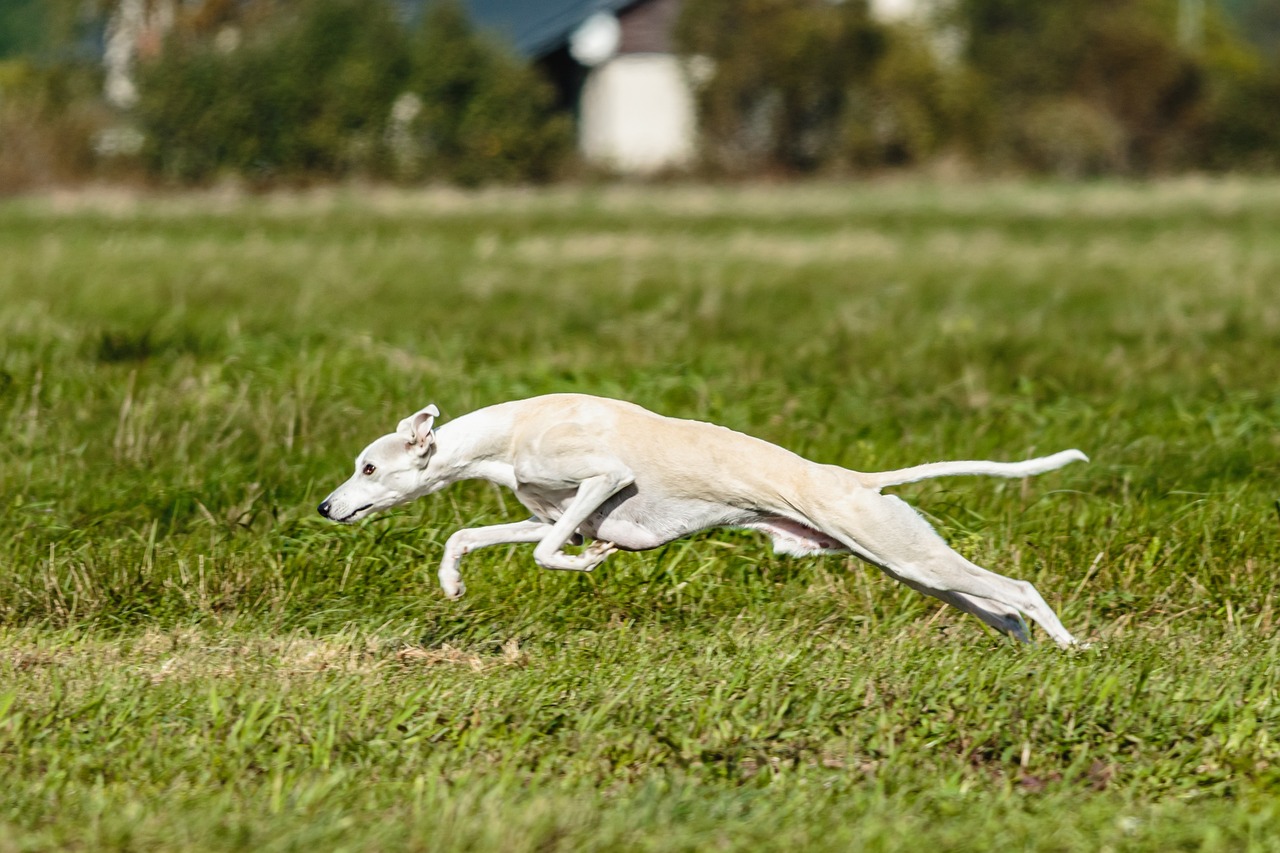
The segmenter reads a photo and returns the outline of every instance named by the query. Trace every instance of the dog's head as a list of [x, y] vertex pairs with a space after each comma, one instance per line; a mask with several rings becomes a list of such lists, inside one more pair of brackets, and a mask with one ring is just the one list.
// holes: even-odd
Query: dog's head
[[326, 498], [317, 508], [321, 515], [332, 520], [347, 523], [356, 521], [374, 512], [411, 501], [432, 491], [432, 479], [427, 472], [436, 447], [433, 423], [439, 412], [435, 405], [430, 405], [401, 421], [396, 432], [379, 438], [365, 448], [356, 459], [354, 474]]

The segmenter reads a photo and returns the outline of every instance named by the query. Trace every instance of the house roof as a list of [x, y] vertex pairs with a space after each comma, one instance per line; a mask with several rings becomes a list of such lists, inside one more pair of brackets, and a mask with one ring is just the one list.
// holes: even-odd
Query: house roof
[[641, 0], [464, 0], [464, 4], [477, 27], [507, 39], [520, 55], [534, 58], [544, 56], [565, 44], [574, 30], [592, 14], [599, 11], [618, 12]]

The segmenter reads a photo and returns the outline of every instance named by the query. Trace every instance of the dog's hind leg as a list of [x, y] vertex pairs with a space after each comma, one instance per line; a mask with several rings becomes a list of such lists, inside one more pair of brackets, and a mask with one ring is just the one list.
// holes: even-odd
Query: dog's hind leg
[[[1032, 584], [1000, 575], [977, 566], [953, 550], [917, 512], [895, 496], [879, 494], [870, 490], [856, 490], [841, 501], [839, 511], [828, 508], [821, 514], [832, 523], [823, 525], [824, 530], [840, 536], [852, 551], [908, 585], [953, 604], [1001, 630], [1000, 622], [1008, 620], [1008, 608], [1024, 614], [1039, 624], [1059, 646], [1075, 645], [1076, 641]], [[966, 598], [946, 599], [946, 594], [958, 594]], [[992, 602], [1000, 608], [993, 611], [986, 601]]]
[[459, 570], [461, 558], [477, 549], [494, 545], [539, 542], [552, 530], [552, 525], [537, 519], [529, 519], [524, 521], [476, 528], [461, 529], [452, 534], [446, 542], [443, 559], [438, 574], [441, 586], [447, 597], [454, 599], [460, 598], [466, 591]]
[[[911, 582], [881, 566], [880, 568], [892, 577], [921, 593], [929, 595], [976, 617], [1003, 634], [1011, 635], [1022, 642], [1031, 642], [1026, 624], [1018, 610], [995, 601], [971, 597], [960, 593], [936, 590]], [[764, 531], [772, 537], [774, 553], [796, 556], [805, 556], [823, 554], [850, 553], [849, 549], [833, 537], [789, 519], [779, 517], [750, 523], [747, 527]]]
[[936, 590], [907, 580], [882, 566], [882, 571], [920, 593], [936, 598], [964, 612], [976, 617], [1002, 634], [1008, 635], [1023, 643], [1031, 643], [1031, 638], [1026, 623], [1017, 609], [993, 600], [979, 598], [961, 593]]

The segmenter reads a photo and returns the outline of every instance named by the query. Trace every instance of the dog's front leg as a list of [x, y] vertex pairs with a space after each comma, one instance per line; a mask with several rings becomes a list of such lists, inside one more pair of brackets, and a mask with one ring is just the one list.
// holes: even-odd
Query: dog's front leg
[[441, 586], [446, 596], [452, 599], [459, 599], [465, 592], [465, 586], [462, 582], [459, 567], [461, 558], [477, 549], [494, 545], [539, 542], [552, 530], [552, 525], [537, 519], [530, 519], [521, 522], [457, 530], [446, 542], [444, 555], [438, 574]]
[[562, 549], [572, 538], [581, 524], [608, 499], [634, 481], [634, 477], [629, 470], [624, 469], [584, 479], [575, 496], [552, 527], [551, 531], [539, 542], [534, 551], [534, 558], [539, 566], [550, 569], [581, 571], [591, 571], [616, 550], [612, 542], [595, 542], [581, 553], [574, 555], [563, 553]]

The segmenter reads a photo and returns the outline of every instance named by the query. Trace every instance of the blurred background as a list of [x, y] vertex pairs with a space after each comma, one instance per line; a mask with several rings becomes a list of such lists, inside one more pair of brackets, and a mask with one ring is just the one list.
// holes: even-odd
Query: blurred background
[[[0, 0], [0, 224], [0, 851], [133, 850], [569, 851], [1276, 850], [1280, 819], [1280, 298], [1280, 179], [1255, 175], [1280, 170], [1280, 0]], [[357, 526], [332, 525], [314, 511], [368, 441], [431, 401], [449, 418], [488, 404], [555, 391], [595, 393], [742, 430], [821, 462], [879, 471], [940, 459], [1017, 459], [1080, 446], [1094, 461], [1026, 482], [981, 478], [923, 483], [901, 491], [967, 559], [1035, 584], [1092, 653], [1004, 648], [974, 620], [848, 559], [776, 557], [749, 531], [693, 537], [652, 552], [616, 555], [597, 574], [537, 571], [525, 546], [468, 555], [466, 599], [445, 600], [434, 571], [452, 532], [528, 515], [508, 492], [474, 481]]]
[[948, 174], [1153, 175], [1181, 172], [1274, 170], [1280, 162], [1280, 0], [425, 0], [0, 0], [0, 193], [103, 179], [169, 186], [231, 181], [257, 186], [351, 179], [404, 183], [538, 182], [610, 175], [728, 177], [862, 174], [906, 169]]

